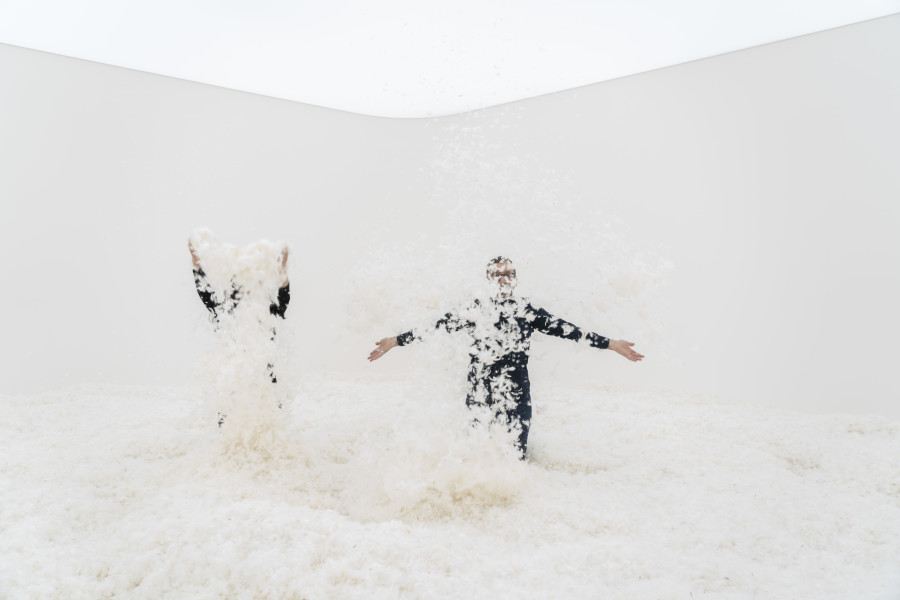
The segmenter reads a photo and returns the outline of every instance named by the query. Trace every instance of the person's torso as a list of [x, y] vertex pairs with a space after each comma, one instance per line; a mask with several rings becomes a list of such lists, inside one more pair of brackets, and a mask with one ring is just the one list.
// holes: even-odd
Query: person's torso
[[501, 361], [512, 362], [525, 366], [531, 345], [531, 338], [534, 331], [533, 322], [533, 310], [527, 300], [513, 297], [501, 300], [493, 299], [474, 302], [459, 315], [471, 340], [469, 351], [472, 361], [485, 365], [490, 365]]

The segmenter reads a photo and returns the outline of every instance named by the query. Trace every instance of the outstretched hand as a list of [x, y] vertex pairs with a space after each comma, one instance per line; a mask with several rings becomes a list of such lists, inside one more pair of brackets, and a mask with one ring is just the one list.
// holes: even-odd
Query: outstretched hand
[[389, 338], [384, 338], [376, 342], [376, 348], [368, 355], [368, 361], [371, 362], [381, 357], [382, 356], [394, 347], [398, 345], [396, 337], [387, 337]]
[[623, 340], [611, 340], [608, 347], [609, 349], [613, 350], [629, 360], [636, 362], [641, 360], [645, 357], [633, 350], [634, 343]]

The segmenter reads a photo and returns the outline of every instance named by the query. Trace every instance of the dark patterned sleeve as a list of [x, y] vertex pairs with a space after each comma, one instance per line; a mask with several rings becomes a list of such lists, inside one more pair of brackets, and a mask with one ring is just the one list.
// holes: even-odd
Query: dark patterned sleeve
[[272, 303], [269, 308], [271, 314], [280, 317], [284, 320], [286, 311], [290, 300], [290, 284], [287, 284], [279, 288], [278, 294], [276, 302]]
[[211, 286], [207, 280], [204, 272], [202, 268], [193, 270], [195, 285], [200, 299], [215, 319], [218, 318], [217, 310], [221, 305], [217, 300]]
[[[444, 329], [450, 333], [458, 331], [466, 326], [466, 322], [460, 319], [459, 316], [453, 313], [446, 313], [442, 318], [435, 322], [433, 329]], [[399, 346], [405, 346], [415, 341], [421, 340], [421, 335], [417, 335], [414, 331], [408, 331], [397, 336], [397, 342]]]
[[593, 347], [603, 349], [608, 348], [611, 339], [592, 332], [585, 334], [575, 325], [552, 315], [542, 308], [535, 308], [529, 305], [527, 309], [527, 313], [534, 329], [547, 335], [578, 341], [584, 339]]

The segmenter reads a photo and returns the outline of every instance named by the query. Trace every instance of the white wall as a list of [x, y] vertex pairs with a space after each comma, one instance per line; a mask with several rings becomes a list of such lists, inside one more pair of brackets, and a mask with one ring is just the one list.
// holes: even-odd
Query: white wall
[[224, 241], [285, 240], [293, 247], [291, 325], [296, 347], [290, 367], [299, 373], [340, 370], [360, 375], [400, 374], [423, 366], [420, 349], [367, 365], [369, 343], [450, 306], [489, 257], [502, 251], [518, 261], [524, 291], [571, 320], [605, 334], [635, 338], [649, 359], [635, 366], [549, 340], [536, 343], [533, 369], [536, 391], [571, 377], [632, 385], [681, 386], [803, 409], [875, 412], [899, 417], [900, 384], [891, 370], [898, 362], [900, 287], [900, 108], [900, 16], [895, 16], [470, 114], [433, 120], [392, 120], [358, 116], [0, 45], [0, 281], [5, 282], [0, 321], [0, 390], [14, 392], [86, 382], [185, 383], [208, 330], [192, 287], [185, 239], [192, 228], [205, 224]]

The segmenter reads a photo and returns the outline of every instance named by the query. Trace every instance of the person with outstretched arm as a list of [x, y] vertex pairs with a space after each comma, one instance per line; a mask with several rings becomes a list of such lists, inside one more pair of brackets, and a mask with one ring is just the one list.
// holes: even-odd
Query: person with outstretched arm
[[[644, 357], [633, 349], [634, 343], [623, 340], [614, 340], [595, 333], [586, 333], [571, 323], [556, 317], [513, 293], [517, 283], [517, 274], [512, 262], [507, 257], [499, 256], [488, 262], [486, 274], [497, 293], [486, 301], [476, 300], [459, 311], [448, 313], [434, 324], [434, 329], [443, 329], [449, 332], [464, 331], [470, 336], [470, 366], [467, 379], [470, 387], [466, 400], [467, 406], [475, 412], [475, 421], [485, 418], [504, 425], [517, 437], [516, 446], [523, 459], [526, 451], [531, 417], [530, 381], [527, 370], [531, 337], [534, 331], [583, 343], [595, 348], [612, 350], [633, 362], [641, 361]], [[396, 336], [380, 339], [368, 357], [370, 362], [378, 359], [395, 347], [407, 345], [421, 339], [421, 335], [412, 330]]]

